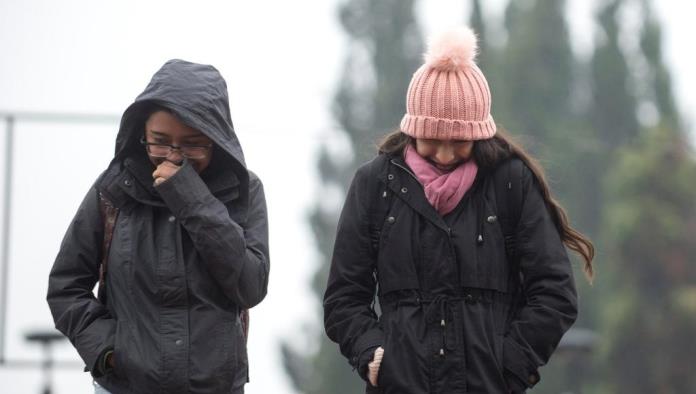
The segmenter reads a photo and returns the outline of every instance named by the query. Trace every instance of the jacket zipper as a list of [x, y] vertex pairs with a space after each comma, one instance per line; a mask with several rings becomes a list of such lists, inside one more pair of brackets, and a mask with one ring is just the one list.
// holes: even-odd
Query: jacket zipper
[[[456, 262], [456, 252], [453, 245], [452, 235], [452, 231], [450, 226], [446, 226], [446, 227], [442, 229], [446, 232], [448, 240], [448, 245], [450, 253], [452, 257]], [[406, 172], [414, 178], [418, 183], [421, 187], [422, 185], [419, 179], [407, 168], [397, 163], [393, 159], [389, 161], [394, 165], [400, 168]], [[461, 279], [460, 265], [456, 264], [459, 277]]]

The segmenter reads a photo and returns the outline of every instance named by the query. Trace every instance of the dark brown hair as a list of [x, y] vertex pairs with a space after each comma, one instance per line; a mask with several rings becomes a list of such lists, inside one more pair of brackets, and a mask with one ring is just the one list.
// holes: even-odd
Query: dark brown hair
[[[542, 167], [528, 152], [505, 131], [499, 128], [493, 138], [476, 141], [473, 147], [473, 157], [479, 167], [483, 169], [494, 169], [498, 163], [512, 157], [520, 158], [532, 172], [540, 187], [542, 195], [563, 243], [570, 249], [577, 253], [584, 261], [584, 272], [591, 283], [594, 276], [592, 261], [596, 252], [592, 242], [584, 235], [570, 226], [568, 217], [564, 209], [552, 195]], [[386, 136], [378, 143], [379, 154], [394, 154], [402, 152], [408, 144], [412, 144], [415, 139], [397, 129]]]

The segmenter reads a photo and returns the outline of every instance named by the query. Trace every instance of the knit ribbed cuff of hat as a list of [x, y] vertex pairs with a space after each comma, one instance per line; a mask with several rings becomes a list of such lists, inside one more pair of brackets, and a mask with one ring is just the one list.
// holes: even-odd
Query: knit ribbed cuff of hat
[[467, 121], [456, 119], [446, 119], [434, 117], [405, 114], [402, 119], [400, 127], [401, 131], [415, 138], [437, 139], [470, 140], [479, 140], [488, 139], [494, 136], [496, 132], [496, 125], [492, 117], [484, 121]]

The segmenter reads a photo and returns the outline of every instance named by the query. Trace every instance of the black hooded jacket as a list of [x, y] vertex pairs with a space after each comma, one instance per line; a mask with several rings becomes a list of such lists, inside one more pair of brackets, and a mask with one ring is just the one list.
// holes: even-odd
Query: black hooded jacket
[[[246, 166], [242, 150], [232, 125], [225, 81], [214, 67], [171, 59], [156, 73], [145, 90], [124, 113], [116, 142], [115, 156], [107, 169], [88, 192], [68, 229], [50, 274], [47, 299], [57, 328], [68, 337], [99, 384], [114, 393], [241, 393], [248, 378], [246, 346], [239, 310], [252, 307], [262, 301], [267, 291], [269, 269], [267, 213], [262, 183]], [[154, 169], [139, 141], [144, 131], [144, 122], [154, 106], [167, 108], [187, 125], [202, 132], [215, 143], [210, 165], [199, 175], [187, 161], [170, 179], [155, 187], [151, 175]], [[93, 288], [98, 280], [105, 226], [98, 206], [100, 192], [119, 209], [108, 258], [104, 305], [93, 296]], [[99, 365], [107, 351], [113, 351], [114, 369], [103, 372]]]
[[[513, 161], [505, 161], [494, 169], [479, 170], [476, 180], [454, 211], [442, 218], [428, 201], [422, 186], [399, 155], [382, 154], [358, 170], [351, 185], [340, 218], [324, 302], [324, 322], [328, 336], [340, 345], [341, 352], [365, 379], [367, 365], [378, 345], [384, 349], [376, 388], [367, 383], [367, 393], [402, 394], [448, 394], [455, 393], [498, 394], [519, 393], [539, 382], [538, 368], [547, 362], [563, 334], [575, 320], [577, 313], [576, 295], [571, 265], [555, 224], [544, 201], [539, 184], [530, 170], [524, 165], [519, 181], [522, 192], [518, 221], [515, 231], [516, 258], [507, 259], [502, 222], [497, 205], [494, 174], [505, 173]], [[372, 305], [377, 288], [382, 315], [378, 317]]]

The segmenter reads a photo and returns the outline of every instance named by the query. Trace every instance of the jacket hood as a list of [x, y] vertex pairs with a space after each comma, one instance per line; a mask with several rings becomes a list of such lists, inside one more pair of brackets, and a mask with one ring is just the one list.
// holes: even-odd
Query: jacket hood
[[248, 174], [242, 149], [234, 130], [230, 114], [227, 87], [225, 80], [214, 66], [193, 63], [177, 59], [173, 59], [166, 62], [154, 75], [146, 88], [125, 111], [122, 117], [116, 143], [114, 162], [122, 162], [129, 157], [137, 157], [144, 153], [140, 140], [143, 135], [145, 122], [154, 105], [170, 109], [183, 123], [200, 131], [209, 137], [215, 143], [214, 162], [218, 167], [214, 171], [226, 173], [231, 169], [243, 184], [248, 184]]

